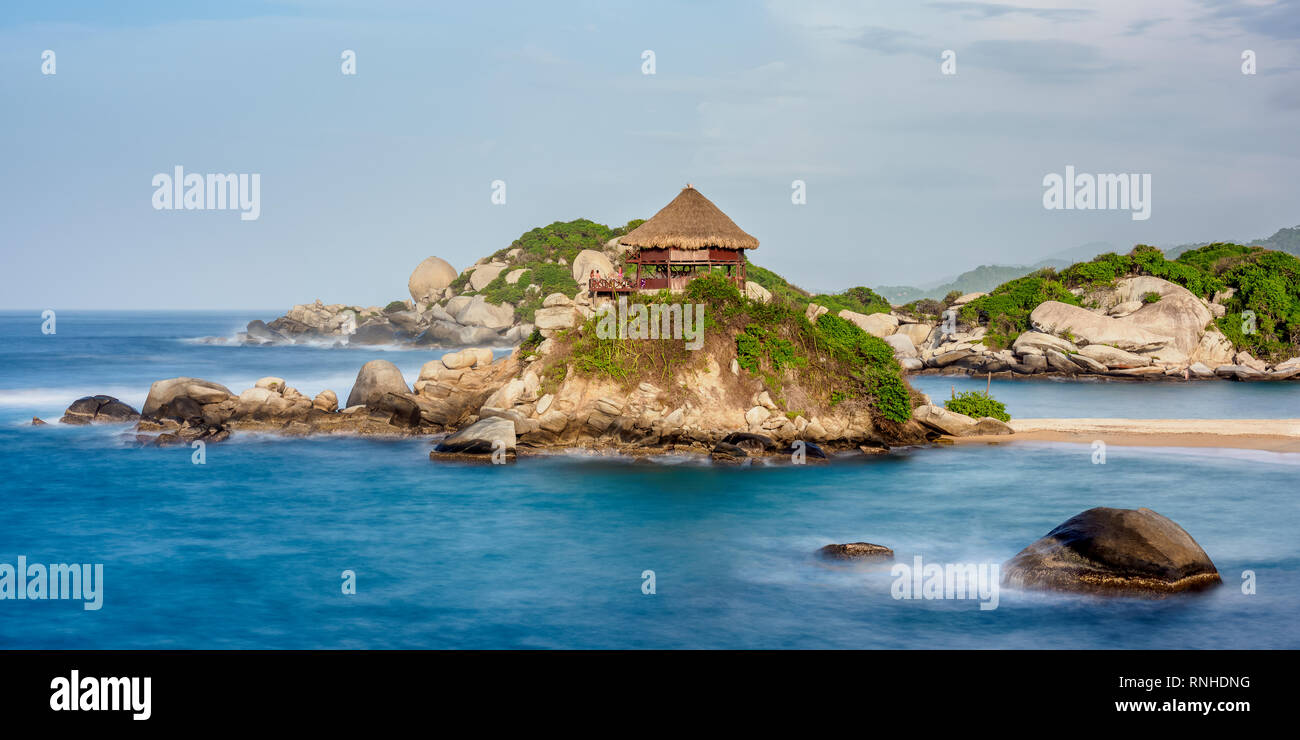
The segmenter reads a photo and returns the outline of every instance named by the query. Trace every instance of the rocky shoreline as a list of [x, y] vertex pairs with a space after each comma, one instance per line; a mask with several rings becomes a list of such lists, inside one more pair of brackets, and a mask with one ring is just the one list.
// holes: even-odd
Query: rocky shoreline
[[[1210, 302], [1175, 284], [1159, 278], [1144, 276], [1121, 279], [1114, 287], [1074, 291], [1090, 309], [1049, 300], [1037, 306], [1028, 317], [1033, 330], [1018, 334], [1009, 345], [998, 349], [988, 326], [957, 321], [962, 307], [987, 294], [973, 293], [956, 298], [946, 309], [944, 318], [915, 316], [897, 308], [888, 313], [864, 314], [841, 310], [838, 315], [890, 344], [900, 364], [908, 373], [989, 375], [1000, 378], [1027, 377], [1090, 377], [1124, 380], [1300, 380], [1300, 356], [1271, 363], [1234, 350], [1231, 341], [1211, 323], [1226, 312], [1221, 302], [1231, 294], [1216, 295]], [[828, 310], [812, 303], [806, 311], [810, 321]]]
[[[850, 404], [816, 417], [784, 415], [765, 391], [737, 403], [734, 391], [739, 368], [720, 368], [712, 360], [683, 381], [694, 391], [689, 399], [645, 381], [627, 390], [613, 382], [565, 372], [561, 381], [538, 372], [538, 361], [555, 349], [554, 340], [546, 340], [536, 347], [494, 360], [491, 349], [473, 348], [452, 352], [426, 363], [410, 386], [397, 367], [387, 360], [372, 360], [362, 365], [345, 403], [330, 389], [310, 399], [279, 377], [265, 377], [240, 392], [200, 378], [178, 377], [154, 382], [139, 413], [109, 396], [93, 396], [73, 401], [62, 421], [72, 424], [133, 422], [138, 443], [159, 446], [221, 441], [238, 432], [269, 432], [292, 436], [342, 434], [427, 437], [434, 444], [433, 457], [488, 459], [495, 451], [512, 460], [519, 451], [597, 449], [639, 454], [688, 453], [707, 455], [720, 462], [742, 462], [750, 458], [800, 453], [806, 461], [827, 459], [829, 450], [851, 450], [878, 455], [893, 447], [923, 444], [943, 434], [961, 433], [956, 420], [969, 418], [923, 403], [931, 413], [883, 431], [864, 404]], [[1009, 433], [1009, 428], [992, 418], [978, 428], [981, 433]]]

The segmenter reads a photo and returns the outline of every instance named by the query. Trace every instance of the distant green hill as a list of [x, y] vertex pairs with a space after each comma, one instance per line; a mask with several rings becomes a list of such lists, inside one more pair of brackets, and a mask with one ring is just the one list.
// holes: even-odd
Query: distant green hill
[[927, 290], [908, 286], [878, 286], [874, 290], [894, 305], [902, 305], [920, 299], [929, 299], [940, 300], [949, 293], [954, 291], [963, 294], [975, 292], [987, 292], [1004, 283], [1046, 267], [1058, 268], [1068, 266], [1069, 262], [1055, 259], [1046, 259], [1034, 265], [983, 265], [961, 274], [951, 281]]
[[[1300, 256], [1300, 224], [1294, 227], [1282, 228], [1266, 239], [1247, 240], [1241, 243], [1253, 246], [1258, 246], [1271, 250], [1284, 252], [1294, 255]], [[1186, 252], [1209, 246], [1210, 242], [1187, 244], [1175, 246], [1164, 251], [1167, 258], [1174, 259]]]

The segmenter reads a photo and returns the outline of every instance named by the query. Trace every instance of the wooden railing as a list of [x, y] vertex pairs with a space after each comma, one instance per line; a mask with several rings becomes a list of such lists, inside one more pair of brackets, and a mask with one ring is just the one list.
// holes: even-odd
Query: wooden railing
[[630, 278], [621, 279], [615, 278], [590, 278], [588, 289], [590, 293], [630, 293], [637, 289], [634, 284], [634, 280]]
[[[589, 279], [588, 288], [589, 293], [595, 294], [602, 293], [629, 293], [641, 290], [651, 291], [666, 290], [682, 291], [697, 276], [687, 275], [682, 275], [671, 278], [659, 277], [650, 277], [638, 279], [628, 277], [623, 279], [613, 278], [595, 278]], [[729, 278], [739, 289], [744, 290], [744, 280], [739, 275]]]

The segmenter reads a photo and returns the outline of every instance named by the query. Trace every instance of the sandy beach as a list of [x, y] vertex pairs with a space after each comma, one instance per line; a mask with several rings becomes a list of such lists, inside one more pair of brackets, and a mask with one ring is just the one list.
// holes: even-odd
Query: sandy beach
[[955, 444], [996, 443], [1043, 441], [1089, 443], [1099, 439], [1110, 445], [1180, 447], [1206, 447], [1252, 449], [1279, 452], [1300, 452], [1300, 419], [1163, 419], [1159, 420], [1106, 418], [1029, 418], [1011, 420], [1010, 425], [1016, 433], [1011, 436], [974, 436], [954, 439]]

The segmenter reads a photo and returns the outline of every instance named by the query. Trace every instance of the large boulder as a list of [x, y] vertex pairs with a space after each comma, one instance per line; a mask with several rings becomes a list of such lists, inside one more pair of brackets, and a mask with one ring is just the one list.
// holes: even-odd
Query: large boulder
[[474, 291], [481, 291], [499, 275], [502, 271], [506, 269], [507, 265], [502, 263], [484, 263], [474, 267], [471, 272], [469, 282]]
[[318, 394], [313, 400], [312, 406], [319, 410], [332, 413], [338, 409], [338, 403], [337, 396], [334, 391], [327, 389]]
[[511, 419], [502, 417], [490, 417], [481, 419], [449, 436], [440, 441], [434, 448], [434, 453], [453, 454], [489, 455], [498, 448], [508, 454], [513, 454], [516, 446], [515, 424]]
[[189, 399], [199, 406], [223, 401], [235, 395], [225, 386], [205, 380], [189, 377], [178, 377], [153, 382], [140, 413], [143, 418], [150, 419], [159, 418], [163, 407], [179, 399]]
[[772, 293], [758, 283], [751, 281], [746, 281], [745, 286], [745, 295], [749, 299], [765, 303], [771, 302], [772, 297]]
[[904, 336], [911, 340], [916, 347], [925, 347], [934, 327], [930, 324], [926, 323], [908, 323], [906, 324], [900, 324], [895, 335], [891, 336]]
[[265, 344], [284, 343], [290, 340], [283, 334], [268, 327], [265, 322], [259, 319], [256, 319], [249, 322], [246, 326], [246, 341], [250, 343]]
[[391, 361], [379, 359], [366, 362], [359, 371], [345, 406], [374, 405], [386, 393], [410, 394], [410, 389], [405, 382], [400, 370]]
[[1124, 509], [1098, 507], [1083, 512], [1069, 519], [1023, 550], [1003, 566], [1003, 585], [1017, 588], [1113, 594], [1159, 595], [1210, 587], [1221, 583], [1220, 575], [1204, 551], [1184, 529], [1171, 520], [1149, 509]]
[[408, 311], [397, 311], [386, 314], [386, 318], [391, 325], [410, 336], [418, 335], [425, 321], [422, 315], [415, 311], [406, 310]]
[[457, 272], [447, 261], [435, 256], [430, 256], [421, 262], [412, 273], [408, 281], [408, 287], [412, 300], [419, 306], [424, 306], [439, 299], [445, 290], [457, 278]]
[[348, 338], [348, 345], [387, 345], [395, 342], [399, 332], [398, 328], [386, 319], [372, 319], [356, 329]]
[[1020, 334], [1013, 343], [1012, 349], [1017, 355], [1036, 354], [1042, 354], [1049, 349], [1065, 354], [1073, 353], [1079, 350], [1075, 344], [1064, 339], [1048, 334], [1040, 332], [1028, 331]]
[[542, 330], [569, 329], [578, 323], [580, 315], [573, 306], [556, 306], [555, 307], [538, 309], [535, 313], [534, 322], [537, 329]]
[[973, 433], [977, 424], [977, 420], [936, 405], [922, 405], [913, 410], [913, 418], [925, 426], [946, 435], [953, 436], [962, 436]]
[[1174, 342], [1170, 336], [1153, 333], [1133, 323], [1133, 317], [1117, 319], [1097, 314], [1080, 307], [1054, 301], [1047, 301], [1036, 307], [1030, 316], [1030, 323], [1037, 332], [1056, 335], [1072, 335], [1087, 344], [1104, 344], [1132, 352], [1145, 352], [1163, 348]]
[[137, 421], [141, 415], [131, 407], [112, 396], [97, 395], [77, 399], [66, 410], [60, 421], [65, 424], [82, 425], [97, 423], [119, 423]]
[[508, 302], [498, 306], [490, 303], [481, 295], [475, 295], [455, 315], [456, 321], [463, 325], [484, 327], [491, 329], [502, 329], [508, 327], [514, 323], [514, 307]]
[[1234, 349], [1231, 341], [1220, 331], [1216, 328], [1211, 328], [1202, 335], [1197, 345], [1189, 354], [1189, 359], [1194, 363], [1202, 363], [1212, 368], [1220, 365], [1233, 363]]
[[904, 335], [900, 334], [895, 334], [884, 337], [884, 341], [892, 347], [896, 358], [901, 359], [917, 357], [917, 348], [911, 339]]
[[571, 268], [571, 272], [574, 279], [585, 290], [591, 273], [593, 269], [605, 277], [609, 277], [615, 274], [615, 269], [609, 258], [602, 252], [595, 250], [587, 249], [580, 252], [575, 258]]
[[414, 344], [418, 346], [464, 346], [494, 342], [500, 338], [497, 330], [479, 326], [463, 326], [453, 321], [433, 321], [425, 331], [416, 338]]
[[1213, 319], [1213, 313], [1200, 299], [1183, 287], [1159, 278], [1146, 276], [1123, 279], [1117, 283], [1116, 294], [1122, 301], [1143, 301], [1150, 293], [1159, 296], [1158, 301], [1144, 303], [1142, 307], [1118, 320], [1157, 335], [1171, 338], [1170, 346], [1185, 354], [1190, 354], [1196, 348], [1207, 325]]
[[[1079, 349], [1077, 354], [1097, 362], [1111, 369], [1126, 369], [1147, 366], [1151, 364], [1150, 358], [1121, 350], [1106, 345], [1090, 344]], [[1078, 361], [1078, 355], [1073, 358]]]
[[840, 317], [853, 323], [868, 333], [881, 338], [894, 334], [900, 325], [897, 318], [887, 313], [863, 314], [847, 310], [842, 310], [838, 313]]

